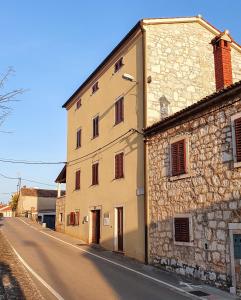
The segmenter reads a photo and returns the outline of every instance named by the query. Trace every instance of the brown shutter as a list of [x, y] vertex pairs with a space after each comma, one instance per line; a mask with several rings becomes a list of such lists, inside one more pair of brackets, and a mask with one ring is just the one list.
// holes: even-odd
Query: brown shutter
[[79, 225], [79, 216], [80, 216], [79, 212], [75, 212], [75, 225]]
[[92, 165], [92, 185], [94, 185], [98, 184], [98, 163], [96, 163]]
[[123, 158], [124, 154], [122, 153], [120, 153], [115, 156], [115, 177], [116, 179], [121, 178], [125, 177], [124, 176], [123, 167]]
[[80, 128], [77, 132], [77, 138], [76, 145], [77, 149], [79, 147], [81, 147], [81, 130]]
[[180, 242], [190, 242], [189, 222], [189, 218], [176, 218], [174, 219], [175, 235], [175, 241]]
[[235, 132], [235, 136], [236, 152], [236, 161], [239, 162], [241, 161], [241, 118], [237, 118], [239, 119], [234, 120]]
[[75, 225], [75, 214], [76, 213], [72, 212], [70, 214], [70, 225]]
[[171, 145], [171, 152], [172, 170], [172, 176], [176, 176], [178, 175], [185, 174], [186, 172], [186, 145], [185, 140], [181, 140], [181, 141], [176, 142]]
[[93, 138], [97, 137], [99, 134], [99, 116], [97, 116], [97, 117], [93, 119]]
[[80, 170], [78, 170], [77, 172], [76, 170], [75, 177], [75, 189], [78, 190], [80, 189]]

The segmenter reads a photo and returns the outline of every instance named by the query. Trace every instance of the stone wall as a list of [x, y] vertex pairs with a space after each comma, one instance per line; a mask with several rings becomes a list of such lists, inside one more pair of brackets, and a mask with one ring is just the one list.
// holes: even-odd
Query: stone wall
[[[63, 196], [58, 198], [57, 197], [56, 204], [56, 212], [55, 227], [56, 231], [63, 232], [65, 232], [65, 196]], [[60, 213], [62, 213], [63, 218], [62, 223], [60, 220]]]
[[[231, 284], [230, 245], [228, 223], [241, 223], [241, 175], [240, 168], [234, 168], [231, 122], [231, 116], [241, 111], [241, 96], [229, 100], [231, 105], [224, 108], [214, 107], [208, 111], [204, 111], [198, 116], [193, 116], [191, 120], [187, 120], [182, 124], [159, 133], [149, 138], [147, 142], [148, 148], [148, 177], [149, 217], [150, 221], [149, 230], [149, 253], [150, 263], [187, 275], [193, 276], [222, 287], [227, 287]], [[170, 143], [174, 138], [184, 136], [188, 142], [189, 152], [187, 158], [188, 172], [185, 176], [175, 177], [170, 177]], [[190, 214], [192, 222], [193, 244], [189, 246], [174, 245], [173, 228], [173, 219], [176, 214]], [[240, 101], [234, 103], [238, 98]]]
[[[215, 82], [213, 48], [210, 43], [214, 36], [211, 32], [198, 23], [179, 23], [175, 24], [170, 24], [150, 25], [146, 26], [147, 56], [147, 76], [151, 76], [151, 82], [147, 86], [147, 111], [148, 126], [158, 121], [162, 118], [174, 113], [190, 105], [216, 90]], [[232, 48], [233, 76], [234, 82], [241, 79], [241, 54]]]

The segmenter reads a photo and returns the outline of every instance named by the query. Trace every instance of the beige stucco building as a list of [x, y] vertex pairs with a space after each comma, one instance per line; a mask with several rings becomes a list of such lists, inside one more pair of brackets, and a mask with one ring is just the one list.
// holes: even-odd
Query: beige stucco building
[[[127, 255], [143, 261], [147, 258], [145, 249], [147, 245], [147, 220], [145, 212], [147, 211], [145, 180], [145, 150], [143, 140], [142, 129], [179, 110], [197, 101], [206, 95], [215, 91], [215, 83], [213, 49], [210, 41], [221, 32], [200, 17], [189, 18], [153, 19], [144, 19], [139, 21], [98, 67], [74, 93], [63, 106], [68, 112], [67, 167], [65, 209], [65, 232], [69, 234], [80, 238], [88, 243], [97, 243], [108, 249], [123, 252]], [[233, 41], [231, 47], [233, 66], [233, 76], [234, 82], [241, 78], [241, 48]]]

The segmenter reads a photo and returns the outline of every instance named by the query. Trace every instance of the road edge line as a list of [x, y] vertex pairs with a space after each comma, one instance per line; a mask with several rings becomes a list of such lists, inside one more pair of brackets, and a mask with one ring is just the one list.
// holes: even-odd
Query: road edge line
[[189, 292], [163, 281], [151, 276], [144, 273], [128, 267], [124, 265], [118, 263], [114, 261], [101, 256], [91, 252], [87, 250], [82, 249], [78, 247], [77, 246], [53, 236], [41, 230], [34, 228], [28, 223], [21, 219], [18, 220], [20, 220], [28, 226], [47, 236], [51, 237], [51, 238], [63, 243], [76, 249], [80, 251], [100, 259], [117, 266], [121, 268], [137, 274], [146, 278], [153, 281], [166, 286], [170, 289], [175, 290], [180, 293], [185, 295], [192, 299], [203, 299], [197, 296], [189, 294]]

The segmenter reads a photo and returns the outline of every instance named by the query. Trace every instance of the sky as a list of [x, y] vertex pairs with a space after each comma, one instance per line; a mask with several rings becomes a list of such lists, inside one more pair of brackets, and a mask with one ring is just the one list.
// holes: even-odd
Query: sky
[[[200, 14], [209, 22], [220, 30], [228, 29], [235, 40], [241, 45], [241, 1], [191, 0], [146, 1], [134, 0], [111, 1], [43, 0], [39, 1], [21, 0], [0, 1], [0, 31], [1, 35], [0, 54], [0, 74], [4, 74], [10, 65], [16, 71], [9, 79], [5, 87], [5, 91], [9, 91], [19, 88], [25, 89], [25, 93], [17, 97], [21, 101], [11, 103], [13, 110], [11, 114], [0, 128], [0, 131], [9, 131], [13, 133], [0, 133], [0, 158], [8, 158], [21, 160], [57, 162], [66, 160], [66, 112], [62, 105], [123, 37], [136, 23], [139, 19], [157, 17], [196, 16]], [[20, 177], [52, 185], [50, 186], [22, 181], [23, 185], [42, 188], [55, 188], [54, 181], [63, 165], [25, 165], [0, 162], [0, 174], [11, 177]], [[4, 178], [0, 175], [0, 201], [7, 202], [10, 198], [10, 194], [16, 190], [17, 181]]]

